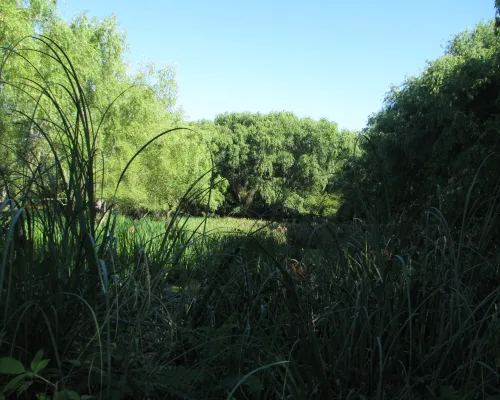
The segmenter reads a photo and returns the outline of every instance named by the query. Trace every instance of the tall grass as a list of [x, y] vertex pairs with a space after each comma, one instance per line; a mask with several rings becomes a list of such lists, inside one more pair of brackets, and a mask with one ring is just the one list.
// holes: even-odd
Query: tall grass
[[[130, 221], [112, 210], [103, 216], [94, 209], [99, 177], [96, 142], [97, 132], [76, 71], [62, 49], [48, 38], [40, 37], [46, 53], [65, 74], [64, 92], [70, 102], [53, 95], [50, 81], [4, 82], [30, 94], [36, 89], [33, 114], [23, 116], [40, 131], [51, 152], [46, 161], [18, 159], [16, 179], [4, 177], [7, 198], [0, 206], [2, 212], [0, 288], [0, 383], [5, 396], [68, 398], [235, 399], [499, 399], [500, 336], [498, 319], [499, 249], [489, 229], [499, 211], [498, 192], [484, 205], [465, 209], [462, 231], [456, 232], [449, 227], [441, 209], [429, 209], [422, 223], [411, 227], [358, 220], [340, 227], [331, 222], [320, 225], [269, 225], [262, 223], [221, 232], [214, 221], [182, 218], [182, 205], [168, 222]], [[183, 205], [204, 194], [192, 189], [184, 197]], [[29, 53], [11, 50], [29, 63]], [[41, 106], [53, 109], [55, 113], [40, 112]]]

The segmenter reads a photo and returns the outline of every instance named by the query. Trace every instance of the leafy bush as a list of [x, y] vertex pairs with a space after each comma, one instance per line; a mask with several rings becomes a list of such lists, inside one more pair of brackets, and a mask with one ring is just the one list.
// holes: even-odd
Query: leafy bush
[[[412, 213], [419, 215], [422, 209], [432, 204], [441, 204], [442, 210], [446, 210], [449, 220], [454, 221], [463, 211], [465, 198], [474, 182], [474, 190], [470, 203], [491, 201], [496, 194], [500, 176], [498, 172], [499, 128], [498, 112], [500, 81], [500, 42], [493, 32], [492, 23], [481, 23], [475, 29], [458, 34], [449, 44], [445, 55], [430, 63], [421, 76], [408, 78], [399, 88], [393, 87], [387, 96], [383, 110], [371, 117], [360, 141], [362, 155], [350, 162], [344, 172], [344, 182], [355, 182], [356, 185], [345, 184], [345, 199], [361, 215], [371, 214], [380, 220], [387, 220], [390, 216]], [[360, 199], [369, 199], [368, 204], [361, 204]]]

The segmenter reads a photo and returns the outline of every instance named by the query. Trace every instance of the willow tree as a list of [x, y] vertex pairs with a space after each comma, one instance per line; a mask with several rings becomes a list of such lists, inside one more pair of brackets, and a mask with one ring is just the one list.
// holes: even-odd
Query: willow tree
[[317, 121], [307, 118], [301, 119], [291, 113], [281, 112], [264, 115], [248, 113], [229, 113], [218, 115], [214, 121], [219, 133], [215, 140], [216, 156], [218, 171], [229, 182], [228, 202], [233, 204], [239, 212], [245, 213], [253, 209], [259, 212], [267, 212], [271, 209], [280, 214], [318, 214], [331, 213], [337, 205], [336, 196], [328, 190], [330, 181], [341, 166], [344, 156], [341, 150], [342, 136], [336, 123], [324, 119]]
[[[91, 113], [98, 157], [104, 164], [96, 167], [97, 172], [104, 170], [104, 179], [96, 179], [101, 197], [112, 197], [119, 175], [130, 159], [141, 147], [154, 136], [177, 125], [183, 116], [176, 110], [177, 87], [174, 68], [169, 65], [159, 66], [148, 64], [134, 74], [129, 73], [125, 59], [127, 49], [126, 36], [113, 16], [99, 20], [84, 14], [77, 15], [71, 22], [66, 22], [58, 15], [55, 3], [47, 0], [21, 4], [13, 1], [2, 3], [0, 34], [4, 62], [1, 67], [0, 111], [2, 118], [0, 129], [4, 171], [10, 181], [14, 172], [19, 171], [20, 166], [15, 164], [16, 159], [25, 163], [28, 157], [30, 165], [47, 162], [47, 142], [37, 135], [29, 117], [36, 107], [39, 127], [55, 137], [60, 137], [57, 126], [57, 113], [37, 101], [36, 88], [32, 87], [31, 82], [41, 82], [49, 88], [63, 110], [72, 110], [72, 100], [65, 91], [66, 78], [64, 70], [55, 60], [46, 54], [48, 50], [43, 41], [28, 38], [36, 34], [50, 38], [56, 46], [60, 46], [75, 68], [82, 86], [85, 99]], [[159, 154], [169, 155], [168, 137], [158, 143], [161, 151], [144, 151], [130, 166], [124, 178], [117, 196], [118, 202], [131, 208], [164, 209], [164, 204], [172, 203], [171, 192], [160, 194], [157, 187], [150, 183], [165, 181], [167, 176], [178, 174], [161, 161]], [[190, 181], [196, 180], [199, 170], [183, 165], [182, 170], [191, 172]], [[181, 194], [177, 191], [176, 196], [180, 198]]]

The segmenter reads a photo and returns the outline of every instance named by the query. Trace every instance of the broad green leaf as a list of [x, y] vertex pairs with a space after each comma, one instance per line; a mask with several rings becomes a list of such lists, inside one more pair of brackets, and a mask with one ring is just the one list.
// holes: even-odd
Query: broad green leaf
[[41, 360], [33, 366], [33, 362], [32, 364], [32, 368], [35, 373], [37, 373], [44, 369], [49, 363], [50, 361], [50, 359], [44, 359], [46, 360]]
[[21, 362], [11, 357], [2, 357], [4, 358], [0, 358], [0, 373], [7, 374], [17, 375], [20, 374], [25, 373], [25, 369]]
[[43, 349], [40, 349], [35, 355], [31, 363], [31, 368], [32, 370], [36, 370], [36, 368], [35, 366], [42, 360], [43, 356]]
[[22, 374], [17, 376], [7, 383], [3, 390], [3, 391], [7, 393], [9, 392], [18, 390], [25, 378], [25, 375]]
[[17, 393], [19, 395], [26, 391], [29, 387], [33, 385], [34, 381], [30, 380], [29, 381], [25, 381], [21, 383], [20, 387], [18, 388]]

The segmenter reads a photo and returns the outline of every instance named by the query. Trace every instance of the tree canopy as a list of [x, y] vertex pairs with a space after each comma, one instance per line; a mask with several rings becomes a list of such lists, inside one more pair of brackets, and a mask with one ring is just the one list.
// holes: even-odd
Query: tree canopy
[[[175, 108], [177, 92], [174, 68], [170, 65], [158, 66], [152, 63], [146, 65], [135, 74], [129, 72], [125, 57], [127, 49], [125, 33], [121, 30], [115, 16], [99, 20], [84, 14], [77, 15], [71, 22], [66, 22], [58, 15], [55, 1], [40, 0], [21, 4], [14, 1], [3, 2], [1, 6], [0, 42], [2, 49], [0, 100], [0, 131], [3, 180], [13, 194], [21, 189], [16, 184], [19, 178], [21, 165], [27, 161], [34, 166], [40, 163], [52, 163], [47, 148], [48, 142], [39, 136], [30, 121], [33, 111], [40, 128], [57, 142], [61, 140], [58, 118], [58, 111], [38, 100], [39, 84], [47, 86], [63, 110], [71, 110], [73, 100], [64, 88], [68, 84], [62, 64], [49, 55], [46, 43], [33, 37], [47, 37], [60, 47], [75, 68], [82, 85], [88, 106], [92, 114], [93, 132], [103, 165], [96, 169], [105, 171], [102, 186], [97, 189], [103, 198], [112, 198], [120, 174], [129, 160], [146, 142], [159, 133], [176, 126], [182, 121], [182, 114]], [[211, 168], [209, 146], [198, 144], [201, 138], [185, 131], [166, 136], [147, 149], [130, 165], [115, 199], [124, 208], [164, 211], [176, 206], [189, 186]], [[211, 198], [211, 207], [216, 207], [222, 196], [216, 192]], [[206, 189], [210, 182], [209, 177], [199, 182], [199, 190]], [[200, 208], [205, 200], [201, 198], [195, 207]]]
[[337, 124], [324, 119], [317, 121], [307, 118], [300, 119], [292, 113], [284, 112], [276, 112], [265, 115], [248, 113], [223, 113], [216, 117], [215, 123], [218, 133], [214, 144], [218, 172], [229, 182], [229, 194], [228, 203], [234, 205], [239, 212], [276, 213], [282, 215], [298, 215], [302, 214], [323, 215], [335, 213], [338, 204], [337, 196], [329, 190], [329, 183], [340, 170], [346, 153], [349, 133], [339, 131]]
[[391, 88], [386, 97], [383, 110], [371, 116], [360, 143], [363, 154], [350, 163], [344, 172], [344, 183], [356, 182], [355, 186], [345, 185], [345, 200], [360, 212], [365, 212], [372, 204], [383, 219], [410, 211], [420, 212], [424, 206], [438, 206], [447, 212], [452, 219], [458, 217], [464, 209], [465, 200], [470, 189], [475, 182], [470, 205], [491, 201], [496, 195], [499, 181], [498, 166], [499, 136], [500, 72], [500, 43], [489, 22], [477, 25], [473, 30], [460, 33], [450, 41], [443, 56], [429, 63], [426, 69], [420, 76], [408, 78], [401, 86]]

